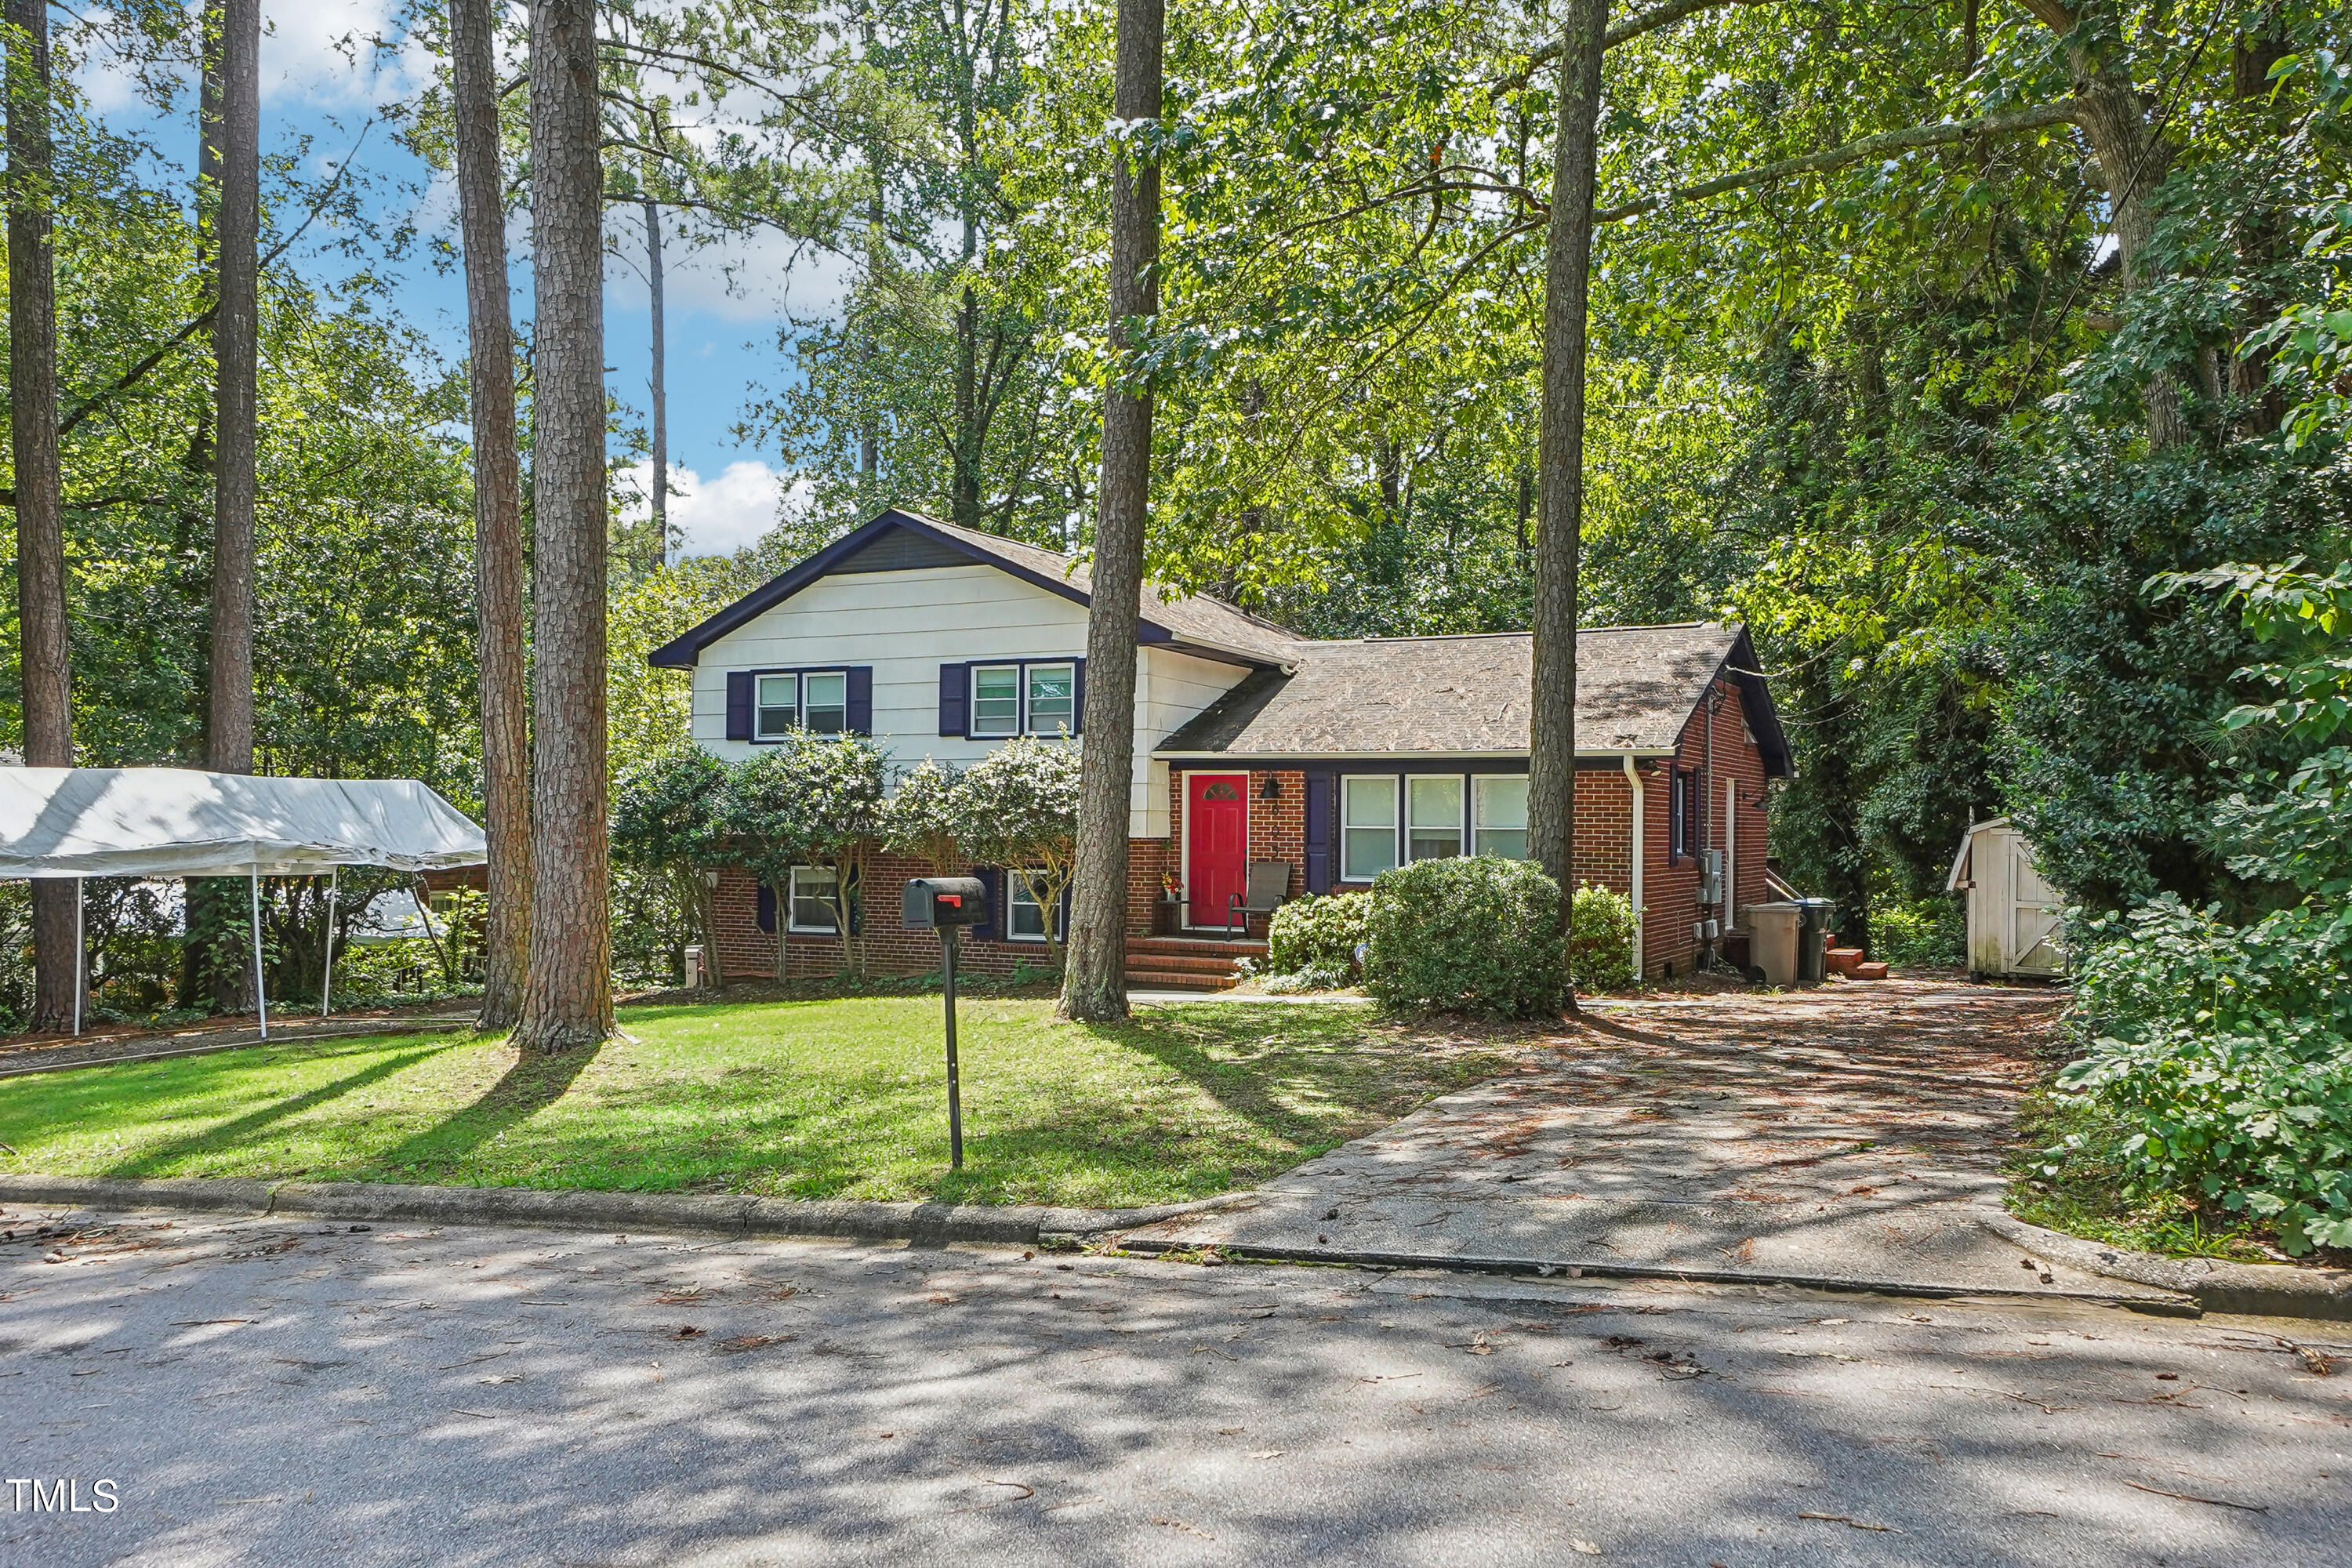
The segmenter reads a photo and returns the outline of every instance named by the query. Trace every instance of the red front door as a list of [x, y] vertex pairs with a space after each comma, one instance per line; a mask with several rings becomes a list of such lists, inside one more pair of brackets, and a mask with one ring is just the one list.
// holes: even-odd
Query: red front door
[[1191, 925], [1223, 927], [1228, 922], [1228, 911], [1246, 891], [1247, 833], [1246, 775], [1187, 774], [1187, 864], [1185, 879]]

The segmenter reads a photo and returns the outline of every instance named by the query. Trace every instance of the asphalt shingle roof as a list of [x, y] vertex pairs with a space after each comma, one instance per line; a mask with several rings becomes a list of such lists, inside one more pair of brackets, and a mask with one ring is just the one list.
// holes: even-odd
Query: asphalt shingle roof
[[[1160, 743], [1158, 752], [1286, 756], [1431, 752], [1521, 752], [1528, 750], [1532, 638], [1527, 634], [1293, 643], [1294, 673], [1264, 670], [1251, 677]], [[1669, 752], [1707, 687], [1745, 637], [1738, 626], [1699, 623], [1676, 626], [1585, 629], [1578, 637], [1578, 750]]]

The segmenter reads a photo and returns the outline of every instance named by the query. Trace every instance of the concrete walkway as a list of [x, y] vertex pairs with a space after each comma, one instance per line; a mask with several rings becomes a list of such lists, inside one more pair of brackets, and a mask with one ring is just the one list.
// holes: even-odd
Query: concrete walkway
[[2063, 998], [2049, 991], [1894, 982], [1774, 996], [1740, 994], [1619, 1005], [1507, 1075], [1452, 1096], [1265, 1184], [1255, 1200], [1134, 1232], [1144, 1246], [1231, 1246], [1543, 1261], [1964, 1288], [2134, 1294], [2135, 1287], [2061, 1266], [1994, 1236], [1976, 1216], [1997, 1208], [2017, 1104], [2036, 1076], [2032, 1050]]

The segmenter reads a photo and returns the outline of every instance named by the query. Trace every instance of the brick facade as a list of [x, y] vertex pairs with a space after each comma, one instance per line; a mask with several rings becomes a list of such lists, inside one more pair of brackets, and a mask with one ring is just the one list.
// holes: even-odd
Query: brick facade
[[[1643, 791], [1643, 944], [1648, 974], [1688, 973], [1701, 945], [1693, 926], [1712, 912], [1698, 906], [1701, 863], [1696, 854], [1671, 855], [1671, 782], [1677, 769], [1697, 773], [1704, 809], [1693, 848], [1724, 848], [1727, 787], [1731, 791], [1733, 886], [1729, 926], [1745, 925], [1745, 906], [1765, 900], [1767, 771], [1761, 752], [1748, 734], [1738, 687], [1725, 679], [1685, 726], [1675, 756], [1637, 763]], [[1633, 797], [1623, 772], [1585, 766], [1576, 773], [1574, 866], [1577, 879], [1632, 895]], [[1248, 858], [1290, 865], [1288, 897], [1298, 897], [1305, 889], [1307, 777], [1297, 770], [1258, 770], [1248, 773]], [[869, 973], [923, 973], [939, 965], [937, 937], [898, 928], [896, 892], [907, 879], [931, 873], [927, 865], [886, 854], [868, 863], [870, 920], [862, 937]], [[757, 927], [757, 886], [748, 872], [722, 870], [717, 893], [719, 967], [730, 981], [773, 975], [776, 936]], [[1164, 878], [1182, 876], [1185, 774], [1171, 769], [1170, 837], [1129, 841], [1129, 934], [1138, 938], [1152, 933]], [[1009, 975], [1021, 963], [1041, 967], [1048, 958], [1044, 944], [968, 935], [962, 963], [974, 972]], [[790, 935], [789, 973], [793, 977], [831, 975], [841, 968], [841, 942], [833, 936]], [[1003, 931], [1002, 885], [992, 931]], [[1249, 934], [1263, 937], [1266, 921], [1255, 917]]]

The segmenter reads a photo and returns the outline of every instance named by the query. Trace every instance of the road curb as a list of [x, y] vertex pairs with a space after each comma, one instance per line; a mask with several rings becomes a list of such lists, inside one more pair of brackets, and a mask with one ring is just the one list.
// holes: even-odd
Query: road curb
[[1244, 1192], [1181, 1205], [1129, 1209], [840, 1201], [795, 1201], [748, 1196], [347, 1183], [269, 1182], [246, 1179], [81, 1177], [0, 1173], [0, 1202], [115, 1210], [162, 1208], [210, 1213], [235, 1212], [340, 1220], [414, 1220], [446, 1225], [530, 1225], [646, 1233], [688, 1231], [753, 1236], [1031, 1246], [1141, 1226], [1218, 1207], [1251, 1195]]
[[1343, 1266], [1384, 1269], [1425, 1269], [1555, 1279], [1632, 1279], [1694, 1283], [1785, 1287], [1845, 1294], [1868, 1294], [1932, 1300], [2021, 1299], [2110, 1305], [2159, 1316], [2193, 1318], [2201, 1315], [2200, 1305], [2184, 1295], [2143, 1296], [2027, 1288], [1972, 1286], [1764, 1272], [1472, 1255], [1405, 1253], [1316, 1247], [1288, 1247], [1118, 1237], [1118, 1250], [1151, 1256], [1205, 1251], [1234, 1261]]
[[2087, 1271], [2191, 1297], [2205, 1311], [2352, 1322], [2352, 1271], [2305, 1269], [2287, 1265], [2263, 1266], [2205, 1258], [2174, 1258], [2101, 1243], [2034, 1226], [1998, 1211], [1975, 1216], [1988, 1228], [2010, 1242]]

